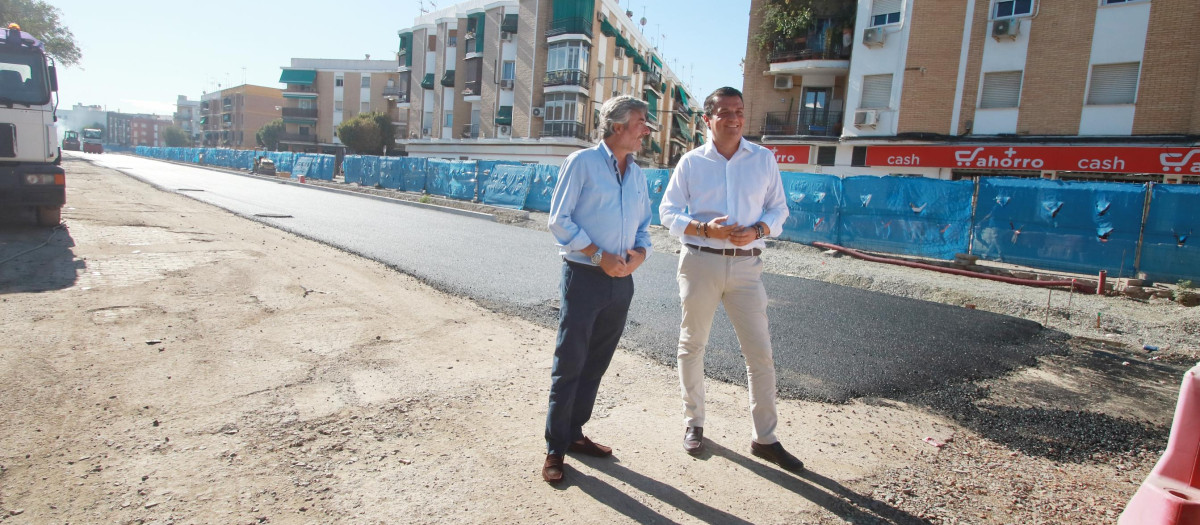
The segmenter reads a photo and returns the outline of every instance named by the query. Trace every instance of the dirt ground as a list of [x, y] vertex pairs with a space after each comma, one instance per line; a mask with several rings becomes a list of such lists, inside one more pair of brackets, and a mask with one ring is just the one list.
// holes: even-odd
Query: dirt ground
[[[554, 331], [482, 309], [469, 301], [443, 294], [384, 266], [149, 186], [113, 171], [71, 159], [64, 230], [0, 227], [0, 505], [0, 523], [612, 523], [1112, 523], [1145, 476], [1165, 441], [1184, 363], [1149, 362], [1126, 350], [1087, 344], [1001, 379], [960, 387], [973, 395], [955, 397], [982, 414], [1018, 414], [1011, 429], [939, 414], [916, 400], [867, 399], [836, 405], [785, 400], [780, 403], [780, 440], [810, 468], [796, 476], [750, 456], [746, 392], [740, 387], [709, 381], [709, 452], [697, 459], [684, 454], [676, 371], [620, 350], [602, 385], [589, 436], [616, 449], [610, 460], [568, 456], [567, 484], [551, 488], [539, 478]], [[1096, 418], [1097, 426], [1151, 435], [1148, 441], [1115, 434], [1089, 441], [1063, 435], [1054, 414], [1065, 411]], [[1078, 454], [1044, 453], [1047, 448], [1074, 446]]]

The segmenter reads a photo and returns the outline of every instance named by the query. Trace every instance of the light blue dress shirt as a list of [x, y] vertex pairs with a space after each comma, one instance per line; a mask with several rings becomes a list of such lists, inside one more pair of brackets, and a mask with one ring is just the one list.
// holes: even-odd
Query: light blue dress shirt
[[629, 155], [625, 175], [619, 179], [616, 158], [602, 140], [597, 146], [572, 153], [561, 167], [552, 197], [548, 226], [558, 245], [560, 255], [570, 261], [591, 265], [590, 257], [579, 251], [594, 243], [603, 252], [624, 256], [628, 250], [639, 247], [644, 248], [648, 257], [651, 251], [651, 239], [648, 230], [651, 220], [651, 208], [645, 176]]
[[[712, 141], [683, 155], [672, 174], [659, 209], [662, 224], [685, 243], [721, 249], [739, 248], [727, 239], [716, 239], [683, 233], [692, 219], [704, 222], [723, 216], [728, 216], [727, 224], [750, 226], [760, 221], [768, 226], [771, 237], [778, 236], [789, 213], [780, 173], [773, 152], [742, 138], [736, 152], [729, 160], [719, 153]], [[756, 239], [741, 249], [765, 248], [765, 239]]]

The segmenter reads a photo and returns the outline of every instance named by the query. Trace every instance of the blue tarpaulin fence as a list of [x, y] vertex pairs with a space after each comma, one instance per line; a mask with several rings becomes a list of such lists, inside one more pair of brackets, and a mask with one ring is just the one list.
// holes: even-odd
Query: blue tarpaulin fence
[[1146, 218], [1139, 267], [1151, 279], [1167, 281], [1187, 280], [1200, 281], [1200, 226], [1200, 186], [1188, 186], [1155, 184], [1151, 193], [1151, 202]]
[[[1155, 280], [1200, 279], [1200, 212], [1200, 187], [1185, 185], [1152, 185], [983, 177], [976, 182], [900, 177], [859, 176], [844, 178], [820, 174], [783, 172], [782, 178], [790, 213], [779, 238], [796, 242], [822, 241], [865, 250], [950, 259], [957, 253], [973, 253], [985, 259], [1063, 271], [1131, 276], [1140, 271]], [[419, 158], [347, 155], [342, 162], [345, 183], [433, 194], [461, 200], [473, 200], [500, 207], [548, 213], [559, 166], [502, 161], [451, 161]], [[204, 157], [204, 164], [241, 169], [252, 168], [255, 152], [210, 148], [136, 148], [137, 155], [194, 163]], [[279, 172], [291, 172], [301, 158], [311, 179], [333, 180], [334, 160], [332, 155], [256, 152], [273, 159]], [[658, 208], [671, 172], [663, 169], [645, 169], [655, 225], [659, 223]]]
[[789, 217], [785, 222], [780, 238], [788, 241], [807, 243], [816, 242], [839, 243], [839, 214], [842, 203], [842, 182], [840, 178], [830, 175], [803, 173], [782, 172], [781, 176], [789, 210]]
[[974, 253], [984, 259], [1072, 272], [1089, 273], [1107, 270], [1115, 276], [1124, 269], [1132, 273], [1145, 201], [1146, 185], [1136, 184], [1032, 180], [996, 177], [981, 179], [976, 214], [978, 227], [974, 236]]
[[968, 249], [971, 219], [971, 199], [974, 187], [972, 181], [949, 181], [911, 177], [854, 176], [842, 180], [844, 200], [840, 212], [839, 229], [840, 245], [853, 248], [947, 259], [952, 259], [955, 253], [966, 253]]

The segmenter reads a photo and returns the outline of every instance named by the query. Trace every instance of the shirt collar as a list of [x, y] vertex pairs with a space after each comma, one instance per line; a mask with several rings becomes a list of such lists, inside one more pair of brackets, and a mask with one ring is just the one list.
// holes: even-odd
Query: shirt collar
[[[615, 154], [614, 154], [605, 141], [601, 140], [598, 144], [596, 149], [605, 154], [607, 161], [611, 164], [616, 162]], [[629, 165], [636, 165], [636, 159], [633, 153], [627, 155], [626, 160], [626, 172], [629, 172]]]
[[[714, 142], [710, 136], [708, 141], [704, 144], [704, 154], [709, 157], [716, 156], [720, 156], [720, 154], [717, 150]], [[743, 136], [739, 140], [739, 145], [738, 149], [741, 150], [751, 151], [750, 144]]]

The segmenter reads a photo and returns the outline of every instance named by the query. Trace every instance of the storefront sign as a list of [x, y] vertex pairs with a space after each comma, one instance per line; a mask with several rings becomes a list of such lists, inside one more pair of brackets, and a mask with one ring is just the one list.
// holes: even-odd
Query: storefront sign
[[778, 164], [809, 164], [811, 146], [805, 145], [763, 145], [774, 153]]
[[997, 146], [870, 146], [867, 151], [866, 164], [872, 166], [1048, 171], [1138, 173], [1179, 173], [1200, 174], [1200, 148], [1108, 147]]

